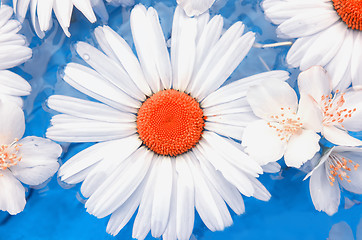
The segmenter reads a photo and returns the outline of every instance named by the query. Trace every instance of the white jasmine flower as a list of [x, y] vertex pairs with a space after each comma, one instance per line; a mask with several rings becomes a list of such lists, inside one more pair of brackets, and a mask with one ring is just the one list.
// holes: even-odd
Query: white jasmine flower
[[0, 99], [4, 101], [7, 100], [12, 100], [21, 105], [23, 101], [18, 97], [30, 94], [31, 87], [23, 78], [16, 74], [5, 69], [12, 68], [18, 66], [33, 56], [31, 49], [27, 47], [27, 42], [24, 36], [17, 33], [21, 28], [21, 24], [17, 21], [11, 19], [13, 12], [12, 8], [2, 4], [0, 7]]
[[318, 142], [320, 138], [316, 132], [319, 132], [321, 128], [321, 115], [309, 96], [302, 97], [298, 105], [298, 101], [297, 96], [293, 89], [285, 82], [278, 80], [273, 81], [268, 81], [250, 88], [247, 94], [247, 99], [254, 113], [261, 119], [253, 122], [247, 126], [244, 132], [242, 140], [242, 145], [246, 147], [245, 151], [254, 159], [262, 165], [279, 160], [283, 156], [286, 163], [289, 166], [298, 168], [305, 162], [313, 157], [319, 149]]
[[4, 102], [0, 100], [0, 210], [7, 211], [13, 215], [21, 212], [24, 208], [26, 203], [25, 196], [25, 189], [21, 183], [34, 186], [44, 183], [48, 179], [58, 170], [59, 165], [57, 161], [62, 151], [59, 145], [49, 140], [37, 137], [26, 137], [22, 139], [25, 129], [25, 124], [23, 111], [16, 105], [10, 102]]
[[333, 95], [332, 92], [332, 85], [331, 78], [323, 68], [319, 66], [313, 66], [313, 67], [301, 73], [298, 78], [299, 90], [302, 96], [304, 94], [311, 96], [320, 109], [323, 115], [322, 124], [322, 133], [326, 139], [334, 144], [348, 146], [357, 146], [362, 145], [362, 141], [350, 136], [346, 130], [351, 131], [362, 131], [362, 90], [356, 90], [350, 89], [345, 92], [341, 92], [337, 90]]
[[199, 16], [199, 15], [204, 13], [205, 12], [212, 6], [215, 1], [216, 0], [196, 0], [198, 1], [192, 0], [177, 0], [177, 2], [184, 10], [186, 14], [190, 17], [195, 16]]
[[[96, 22], [96, 17], [94, 12], [96, 12], [102, 19], [107, 20], [108, 16], [103, 0], [13, 0], [14, 11], [21, 22], [23, 21], [29, 8], [33, 27], [37, 35], [41, 38], [45, 37], [45, 32], [52, 28], [52, 12], [54, 11], [56, 17], [65, 34], [69, 37], [70, 35], [69, 30], [73, 8], [75, 7], [84, 14], [85, 17], [92, 23]], [[109, 2], [113, 2], [126, 5], [134, 3], [132, 0], [106, 0]]]
[[266, 0], [262, 3], [266, 15], [273, 23], [279, 25], [277, 29], [278, 37], [285, 38], [297, 38], [287, 55], [287, 62], [293, 67], [299, 67], [303, 71], [314, 65], [320, 65], [324, 67], [331, 76], [332, 84], [333, 89], [345, 90], [352, 82], [354, 86], [362, 85], [362, 69], [360, 66], [362, 63], [362, 12], [360, 1], [350, 0]]
[[327, 150], [320, 159], [318, 164], [305, 178], [310, 177], [310, 192], [314, 206], [315, 206], [316, 210], [325, 212], [329, 215], [332, 215], [337, 212], [340, 201], [340, 186], [348, 191], [359, 194], [362, 194], [362, 172], [360, 167], [362, 159], [362, 148], [351, 147], [336, 146]]
[[76, 63], [69, 63], [64, 70], [64, 80], [78, 90], [99, 101], [95, 102], [66, 96], [51, 96], [48, 101], [49, 107], [62, 113], [53, 117], [46, 135], [52, 139], [64, 142], [99, 142], [74, 156], [61, 167], [59, 174], [66, 183], [75, 184], [83, 181], [81, 192], [88, 199], [85, 205], [88, 212], [100, 218], [111, 215], [107, 228], [108, 233], [115, 235], [124, 227], [138, 208], [133, 230], [133, 238], [144, 239], [150, 230], [152, 236], [167, 239], [189, 239], [193, 229], [195, 207], [206, 226], [212, 231], [221, 230], [233, 223], [227, 205], [237, 214], [245, 212], [241, 194], [267, 201], [271, 195], [256, 178], [262, 171], [261, 167], [240, 149], [240, 145], [228, 138], [241, 139], [243, 128], [254, 117], [244, 95], [248, 87], [265, 79], [288, 79], [288, 73], [283, 71], [268, 72], [240, 80], [219, 88], [247, 54], [254, 42], [254, 32], [243, 33], [244, 27], [241, 22], [234, 23], [221, 37], [223, 20], [219, 15], [209, 20], [209, 13], [190, 19], [181, 8], [177, 7], [174, 16], [170, 58], [156, 9], [137, 5], [131, 12], [131, 27], [138, 59], [124, 39], [108, 27], [98, 27], [94, 32], [101, 50], [81, 41], [74, 47], [78, 53], [91, 67], [87, 67]]

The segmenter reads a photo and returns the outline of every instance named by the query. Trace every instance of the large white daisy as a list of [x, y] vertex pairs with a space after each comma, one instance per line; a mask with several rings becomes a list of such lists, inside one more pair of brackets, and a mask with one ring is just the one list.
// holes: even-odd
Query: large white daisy
[[[103, 0], [13, 0], [14, 11], [21, 22], [23, 21], [29, 8], [33, 27], [37, 35], [41, 38], [45, 37], [45, 32], [51, 28], [53, 23], [52, 20], [52, 12], [54, 11], [60, 25], [67, 36], [70, 36], [69, 30], [73, 8], [74, 7], [81, 11], [88, 20], [93, 23], [97, 20], [94, 12], [96, 12], [102, 19], [107, 20], [108, 16]], [[107, 0], [107, 2], [113, 2], [117, 4], [129, 5], [135, 2], [132, 0]]]
[[345, 91], [347, 92], [342, 92], [338, 91], [332, 94], [332, 85], [330, 77], [326, 71], [321, 66], [313, 66], [313, 67], [301, 73], [298, 78], [298, 82], [300, 94], [311, 96], [321, 112], [323, 116], [322, 121], [322, 131], [321, 131], [325, 138], [334, 144], [346, 146], [357, 146], [362, 145], [362, 141], [349, 135], [347, 131], [362, 131], [362, 90], [355, 90], [352, 88]]
[[29, 94], [31, 89], [30, 85], [20, 76], [6, 69], [12, 68], [21, 64], [33, 56], [31, 49], [27, 47], [27, 43], [26, 38], [17, 32], [21, 29], [21, 25], [18, 21], [11, 19], [13, 12], [12, 8], [2, 4], [0, 7], [0, 99], [5, 100], [13, 100], [20, 104], [22, 102], [19, 96], [24, 96]]
[[332, 215], [337, 212], [340, 201], [340, 186], [348, 191], [358, 194], [362, 194], [362, 171], [360, 167], [362, 163], [362, 149], [355, 147], [348, 147], [336, 146], [327, 150], [322, 156], [318, 155], [315, 157], [320, 157], [317, 164], [314, 168], [305, 178], [310, 177], [310, 192], [313, 203], [317, 210], [326, 212], [328, 215]]
[[62, 150], [59, 145], [47, 139], [36, 137], [26, 137], [22, 139], [25, 129], [24, 115], [22, 109], [11, 102], [5, 102], [0, 100], [0, 210], [7, 211], [13, 215], [21, 212], [24, 208], [26, 203], [25, 194], [25, 188], [21, 183], [33, 186], [41, 184], [51, 177], [57, 171], [59, 166], [58, 162], [58, 158], [61, 154]]
[[266, 15], [272, 22], [278, 25], [277, 32], [278, 36], [282, 38], [297, 38], [287, 55], [287, 62], [293, 67], [299, 67], [303, 71], [314, 65], [321, 65], [330, 73], [333, 88], [343, 90], [347, 88], [351, 83], [355, 86], [362, 84], [362, 69], [360, 66], [362, 63], [362, 5], [359, 0], [266, 0], [262, 4]]
[[64, 142], [100, 142], [76, 154], [62, 166], [59, 173], [62, 181], [71, 184], [82, 182], [81, 192], [88, 199], [85, 205], [88, 212], [100, 218], [111, 215], [106, 231], [115, 236], [127, 223], [138, 208], [133, 230], [133, 238], [144, 239], [150, 230], [154, 237], [162, 236], [166, 239], [189, 239], [193, 228], [195, 207], [206, 226], [212, 231], [221, 230], [233, 223], [227, 205], [238, 214], [245, 212], [242, 195], [251, 196], [267, 201], [271, 195], [256, 178], [262, 171], [261, 167], [240, 149], [240, 145], [229, 138], [241, 139], [244, 126], [254, 117], [245, 97], [247, 87], [267, 79], [288, 79], [288, 73], [283, 71], [268, 72], [240, 80], [219, 88], [244, 58], [254, 42], [254, 32], [243, 33], [244, 27], [241, 22], [234, 23], [222, 36], [223, 17], [216, 16], [209, 21], [209, 13], [190, 19], [180, 7], [176, 8], [173, 23], [170, 58], [157, 13], [153, 8], [146, 9], [143, 5], [138, 5], [132, 10], [130, 22], [138, 59], [124, 39], [107, 26], [95, 29], [95, 36], [102, 51], [84, 42], [79, 42], [74, 48], [90, 67], [71, 62], [65, 67], [63, 79], [76, 89], [99, 101], [95, 102], [60, 95], [49, 97], [48, 107], [63, 113], [53, 117], [46, 135], [53, 140]]

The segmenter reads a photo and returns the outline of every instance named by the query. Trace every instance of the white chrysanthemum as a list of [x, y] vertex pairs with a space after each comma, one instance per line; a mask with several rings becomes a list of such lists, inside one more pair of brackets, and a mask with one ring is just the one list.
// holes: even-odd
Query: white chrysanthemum
[[315, 132], [320, 132], [322, 123], [322, 115], [309, 96], [302, 95], [299, 104], [297, 96], [294, 90], [285, 82], [278, 80], [273, 81], [268, 81], [250, 88], [247, 94], [247, 99], [253, 111], [260, 119], [253, 122], [246, 127], [242, 139], [242, 145], [246, 147], [245, 151], [254, 159], [262, 165], [276, 161], [283, 157], [288, 166], [299, 168], [304, 163], [313, 157], [319, 149], [319, 135]]
[[222, 36], [223, 17], [216, 16], [210, 20], [208, 14], [189, 19], [181, 8], [176, 8], [173, 24], [170, 57], [156, 11], [152, 8], [147, 9], [142, 5], [138, 5], [132, 10], [130, 22], [138, 59], [124, 39], [108, 27], [98, 27], [94, 33], [103, 52], [84, 42], [79, 42], [75, 47], [77, 52], [91, 67], [87, 67], [76, 63], [69, 63], [64, 70], [64, 80], [75, 88], [100, 102], [96, 102], [64, 96], [51, 96], [48, 101], [49, 107], [62, 113], [53, 117], [46, 135], [52, 139], [63, 142], [100, 142], [75, 155], [62, 166], [59, 173], [61, 180], [71, 184], [82, 182], [81, 192], [88, 199], [85, 206], [88, 212], [100, 218], [111, 215], [106, 232], [116, 235], [127, 223], [138, 207], [138, 211], [133, 230], [133, 238], [144, 239], [150, 230], [153, 236], [168, 239], [189, 239], [193, 228], [195, 207], [207, 227], [213, 231], [222, 229], [233, 224], [227, 205], [238, 214], [245, 212], [241, 194], [268, 201], [270, 194], [256, 178], [262, 171], [261, 167], [240, 149], [240, 145], [228, 138], [241, 139], [243, 128], [254, 117], [245, 97], [247, 87], [265, 79], [288, 79], [288, 73], [284, 71], [268, 72], [240, 80], [219, 88], [244, 58], [254, 42], [254, 32], [243, 33], [244, 27], [241, 22], [234, 23]]
[[10, 102], [4, 102], [0, 100], [0, 210], [7, 211], [13, 215], [21, 212], [24, 208], [26, 203], [25, 194], [25, 189], [21, 183], [34, 186], [44, 183], [48, 179], [57, 171], [59, 166], [58, 162], [58, 158], [61, 154], [62, 150], [59, 145], [47, 139], [36, 137], [26, 137], [22, 139], [25, 129], [24, 114], [20, 107]]
[[301, 73], [298, 78], [299, 91], [301, 95], [308, 95], [312, 97], [314, 102], [316, 103], [323, 116], [322, 121], [322, 133], [326, 139], [334, 144], [346, 146], [357, 146], [362, 145], [362, 141], [359, 140], [349, 135], [347, 131], [362, 131], [362, 90], [349, 89], [345, 92], [338, 91], [332, 95], [332, 83], [330, 77], [322, 67], [318, 66], [315, 66]]
[[191, 17], [194, 16], [199, 16], [199, 15], [204, 13], [205, 12], [212, 6], [215, 1], [216, 0], [196, 0], [198, 1], [192, 0], [177, 0], [177, 3], [183, 8], [187, 15]]
[[[56, 17], [65, 34], [69, 37], [70, 35], [69, 30], [73, 8], [75, 7], [84, 14], [85, 17], [92, 23], [96, 22], [96, 17], [94, 12], [96, 12], [102, 19], [107, 20], [108, 16], [103, 0], [13, 0], [14, 11], [21, 22], [23, 21], [29, 8], [30, 10], [31, 18], [34, 29], [37, 35], [41, 38], [45, 37], [45, 32], [52, 28], [52, 12], [54, 11]], [[126, 5], [133, 4], [135, 0], [107, 0], [107, 2], [113, 2], [119, 5], [121, 4]]]
[[351, 83], [355, 86], [362, 85], [362, 69], [360, 66], [362, 62], [362, 5], [360, 1], [350, 0], [266, 0], [262, 4], [266, 15], [273, 23], [278, 25], [277, 32], [278, 36], [282, 38], [297, 38], [287, 55], [287, 62], [293, 67], [299, 67], [303, 71], [314, 65], [321, 65], [327, 70], [331, 77], [333, 89], [345, 90]]
[[319, 162], [315, 168], [305, 177], [306, 180], [310, 175], [310, 192], [314, 206], [319, 211], [323, 211], [330, 215], [332, 215], [337, 212], [340, 201], [340, 186], [348, 191], [358, 194], [362, 194], [362, 168], [359, 167], [362, 163], [362, 148], [335, 146], [324, 153], [321, 158], [319, 154], [315, 157], [320, 157]]
[[27, 42], [24, 36], [17, 33], [21, 28], [21, 24], [17, 21], [11, 19], [13, 12], [12, 8], [2, 4], [0, 7], [0, 99], [5, 100], [13, 100], [19, 104], [23, 103], [19, 97], [20, 96], [24, 96], [29, 94], [31, 89], [30, 85], [20, 76], [5, 69], [12, 68], [21, 64], [33, 56], [31, 49], [27, 47]]

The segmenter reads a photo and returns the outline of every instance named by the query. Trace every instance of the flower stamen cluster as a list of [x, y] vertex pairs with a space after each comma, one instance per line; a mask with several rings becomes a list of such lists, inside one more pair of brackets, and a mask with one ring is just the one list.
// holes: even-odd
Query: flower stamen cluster
[[291, 135], [292, 135], [296, 133], [302, 128], [303, 124], [300, 120], [301, 120], [294, 111], [291, 110], [291, 108], [281, 108], [281, 113], [274, 115], [270, 116], [276, 122], [267, 122], [268, 126], [274, 129], [278, 132], [278, 136], [282, 141], [284, 140], [288, 141]]
[[22, 145], [17, 143], [19, 139], [15, 139], [14, 142], [9, 145], [1, 145], [0, 148], [0, 168], [3, 170], [16, 165], [21, 161], [22, 157], [18, 155], [20, 149], [18, 148]]
[[347, 173], [352, 171], [352, 169], [357, 170], [359, 166], [360, 165], [355, 163], [351, 160], [345, 158], [337, 154], [332, 154], [330, 155], [329, 164], [329, 175], [330, 185], [333, 186], [336, 179], [337, 178], [338, 178], [342, 181], [344, 180], [350, 183], [351, 182], [350, 177]]

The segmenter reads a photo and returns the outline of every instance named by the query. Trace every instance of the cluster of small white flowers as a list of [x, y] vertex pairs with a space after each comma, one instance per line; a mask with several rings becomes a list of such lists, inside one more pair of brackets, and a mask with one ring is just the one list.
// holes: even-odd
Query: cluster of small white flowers
[[[98, 21], [95, 12], [105, 23], [109, 17], [103, 0], [13, 0], [13, 8], [2, 4], [0, 11], [0, 187], [0, 209], [15, 215], [25, 208], [25, 188], [21, 183], [32, 186], [44, 183], [59, 170], [58, 160], [63, 150], [56, 142], [95, 142], [96, 144], [78, 153], [61, 166], [58, 173], [62, 181], [71, 184], [82, 183], [81, 193], [87, 199], [85, 206], [88, 212], [100, 218], [110, 216], [107, 228], [108, 234], [117, 235], [136, 213], [132, 237], [143, 240], [150, 231], [153, 237], [168, 239], [189, 239], [193, 230], [195, 209], [210, 231], [222, 230], [233, 223], [229, 208], [239, 215], [245, 212], [242, 195], [268, 201], [272, 195], [257, 179], [264, 172], [280, 172], [280, 165], [276, 162], [283, 158], [287, 166], [297, 168], [310, 164], [310, 193], [316, 209], [331, 215], [337, 212], [340, 200], [340, 186], [353, 193], [362, 194], [361, 170], [362, 158], [362, 141], [349, 133], [362, 131], [362, 67], [362, 4], [351, 1], [341, 5], [340, 0], [265, 0], [262, 5], [268, 18], [279, 26], [276, 31], [281, 38], [298, 38], [291, 47], [286, 59], [290, 67], [300, 67], [301, 72], [297, 80], [299, 96], [287, 82], [290, 73], [279, 69], [248, 77], [223, 85], [249, 52], [256, 40], [253, 32], [244, 32], [244, 23], [237, 22], [223, 32], [223, 19], [219, 14], [211, 18], [208, 10], [216, 0], [178, 0], [173, 19], [170, 50], [168, 49], [156, 10], [139, 4], [133, 7], [130, 17], [131, 30], [137, 55], [122, 37], [106, 25], [94, 29], [96, 47], [84, 42], [78, 42], [74, 48], [85, 64], [71, 62], [66, 65], [62, 77], [66, 83], [98, 102], [55, 94], [47, 100], [49, 108], [61, 113], [52, 117], [51, 124], [46, 133], [47, 139], [29, 136], [22, 139], [26, 127], [21, 98], [30, 94], [32, 88], [25, 79], [7, 69], [18, 66], [31, 58], [32, 52], [27, 46], [26, 38], [18, 33], [29, 9], [34, 31], [39, 38], [44, 38], [53, 25], [53, 12], [65, 34], [70, 37], [69, 30], [73, 8], [78, 8], [91, 23]], [[134, 0], [106, 0], [114, 6], [134, 6]], [[321, 145], [321, 137], [330, 143], [329, 147]], [[18, 20], [12, 20], [13, 11]]]

